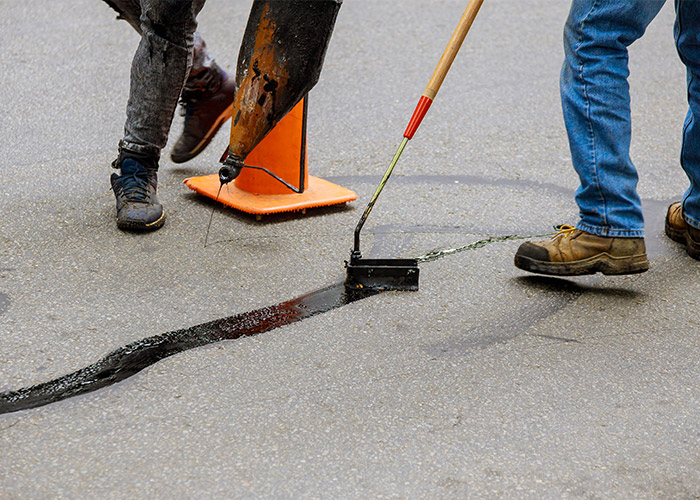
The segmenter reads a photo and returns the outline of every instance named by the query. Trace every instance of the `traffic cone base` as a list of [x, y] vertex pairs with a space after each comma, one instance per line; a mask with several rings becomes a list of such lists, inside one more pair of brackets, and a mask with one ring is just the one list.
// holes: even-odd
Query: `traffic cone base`
[[320, 178], [308, 175], [306, 152], [306, 97], [286, 115], [251, 152], [246, 159], [246, 165], [265, 168], [302, 192], [297, 193], [267, 173], [258, 169], [244, 168], [234, 182], [224, 185], [219, 194], [220, 182], [218, 174], [185, 179], [184, 183], [191, 189], [200, 194], [216, 199], [226, 205], [245, 212], [258, 215], [303, 210], [310, 208], [344, 203], [358, 199], [357, 195], [352, 191]]
[[188, 187], [198, 193], [214, 199], [218, 197], [218, 201], [228, 206], [247, 213], [261, 215], [285, 212], [300, 211], [310, 208], [340, 204], [356, 200], [358, 196], [353, 191], [337, 185], [323, 179], [309, 175], [307, 189], [302, 193], [297, 193], [270, 195], [251, 193], [240, 189], [232, 183], [224, 185], [219, 194], [220, 182], [217, 173], [212, 175], [190, 178], [184, 181]]

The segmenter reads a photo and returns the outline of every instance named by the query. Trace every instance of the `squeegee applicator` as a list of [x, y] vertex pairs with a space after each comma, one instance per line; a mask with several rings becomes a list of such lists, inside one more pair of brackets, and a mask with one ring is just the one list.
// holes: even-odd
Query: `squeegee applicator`
[[346, 262], [347, 274], [345, 284], [347, 288], [353, 289], [414, 291], [418, 289], [419, 268], [416, 259], [363, 259], [360, 250], [360, 232], [367, 218], [394, 169], [409, 140], [411, 140], [430, 107], [462, 44], [484, 0], [470, 0], [430, 80], [417, 105], [405, 131], [403, 139], [395, 155], [357, 225], [354, 234], [354, 247], [351, 253], [350, 261]]

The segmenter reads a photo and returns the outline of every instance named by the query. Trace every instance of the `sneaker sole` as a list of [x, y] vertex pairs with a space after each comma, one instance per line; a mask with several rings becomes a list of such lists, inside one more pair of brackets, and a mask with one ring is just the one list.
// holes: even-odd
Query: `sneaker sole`
[[130, 231], [135, 232], [144, 232], [157, 230], [163, 226], [165, 221], [165, 213], [164, 211], [160, 218], [153, 222], [145, 224], [141, 222], [129, 221], [123, 221], [117, 220], [117, 227], [122, 230]]
[[603, 253], [589, 258], [571, 262], [549, 262], [536, 260], [526, 256], [516, 255], [514, 260], [515, 266], [523, 270], [541, 274], [559, 276], [571, 276], [590, 275], [599, 272], [605, 275], [614, 275], [637, 274], [646, 271], [651, 267], [646, 254], [629, 257], [613, 257], [606, 253]]
[[665, 220], [665, 234], [672, 240], [685, 245], [686, 252], [691, 257], [697, 260], [700, 260], [700, 244], [696, 243], [690, 236], [687, 230], [677, 230], [668, 223], [668, 219]]
[[200, 142], [190, 151], [179, 155], [173, 155], [171, 152], [171, 159], [173, 162], [178, 164], [187, 162], [195, 157], [205, 149], [218, 132], [219, 128], [233, 115], [233, 104], [231, 104], [217, 119], [209, 131]]

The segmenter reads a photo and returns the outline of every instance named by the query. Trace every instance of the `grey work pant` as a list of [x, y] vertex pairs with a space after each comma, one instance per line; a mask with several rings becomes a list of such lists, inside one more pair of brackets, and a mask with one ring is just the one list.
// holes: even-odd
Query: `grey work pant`
[[129, 99], [128, 99], [124, 137], [120, 142], [120, 149], [154, 159], [156, 165], [162, 148], [166, 145], [171, 124], [180, 94], [189, 76], [190, 80], [214, 65], [213, 59], [207, 54], [205, 42], [196, 31], [197, 25], [196, 17], [207, 0], [103, 0], [119, 13], [118, 18], [124, 19], [141, 34], [141, 40], [132, 61]]

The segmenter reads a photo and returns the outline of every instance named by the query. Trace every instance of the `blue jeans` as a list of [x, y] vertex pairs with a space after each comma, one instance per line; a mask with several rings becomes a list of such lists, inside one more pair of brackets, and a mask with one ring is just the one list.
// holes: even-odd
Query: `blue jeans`
[[[638, 174], [630, 158], [631, 122], [628, 77], [628, 46], [643, 35], [647, 27], [664, 5], [665, 0], [573, 0], [564, 31], [565, 60], [562, 68], [560, 86], [563, 112], [569, 140], [573, 164], [581, 182], [575, 197], [580, 210], [579, 229], [601, 236], [622, 237], [644, 237], [644, 229], [641, 202], [636, 190]], [[681, 165], [690, 180], [690, 186], [683, 198], [684, 216], [689, 224], [700, 229], [700, 2], [696, 0], [675, 0], [676, 11], [675, 38], [678, 52], [687, 69], [689, 110], [683, 131]]]

